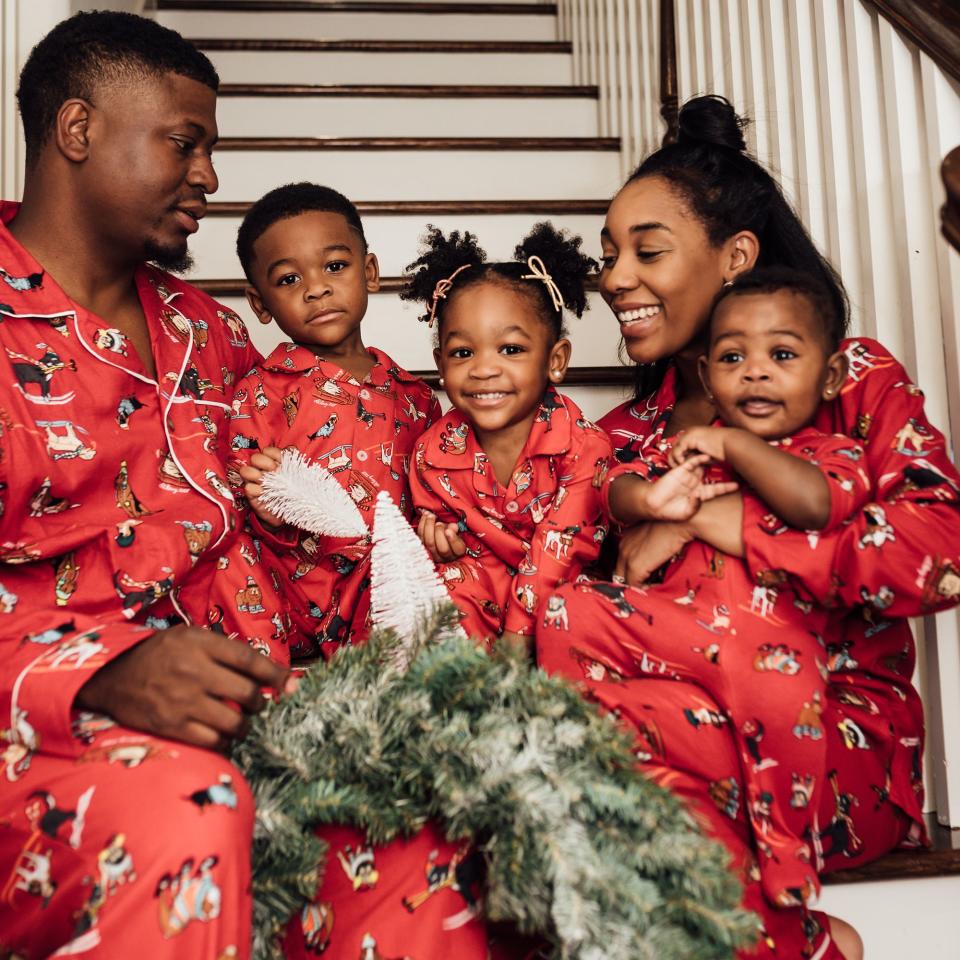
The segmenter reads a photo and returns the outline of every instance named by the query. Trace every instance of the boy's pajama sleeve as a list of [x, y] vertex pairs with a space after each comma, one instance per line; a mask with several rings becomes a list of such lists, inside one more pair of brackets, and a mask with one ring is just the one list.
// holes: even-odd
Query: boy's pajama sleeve
[[[926, 420], [922, 394], [910, 381], [903, 367], [883, 351], [879, 364], [860, 381], [847, 382], [840, 399], [848, 432], [857, 436], [867, 454], [861, 462], [872, 481], [871, 501], [862, 505], [850, 523], [820, 537], [816, 559], [790, 578], [797, 588], [825, 605], [848, 607], [866, 603], [882, 610], [886, 617], [909, 617], [955, 605], [960, 595], [960, 476], [948, 457], [943, 435]], [[798, 553], [809, 552], [806, 533], [792, 530], [774, 530], [769, 511], [756, 497], [744, 494], [744, 538], [748, 567], [758, 577], [769, 571], [794, 571]]]
[[579, 452], [558, 459], [558, 490], [542, 521], [537, 525], [528, 553], [514, 578], [504, 617], [504, 631], [531, 636], [535, 631], [535, 613], [542, 595], [552, 590], [561, 582], [575, 578], [584, 567], [596, 559], [607, 530], [601, 488], [612, 457], [612, 444], [606, 434], [597, 429], [583, 429]]

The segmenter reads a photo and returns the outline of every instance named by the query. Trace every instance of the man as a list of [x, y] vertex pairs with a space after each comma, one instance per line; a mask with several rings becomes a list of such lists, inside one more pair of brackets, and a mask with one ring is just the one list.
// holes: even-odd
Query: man
[[210, 603], [214, 575], [233, 565], [256, 569], [256, 555], [237, 558], [236, 533], [241, 520], [225, 479], [224, 423], [229, 413], [230, 385], [256, 358], [241, 327], [208, 297], [162, 270], [184, 268], [188, 243], [218, 182], [211, 163], [218, 78], [209, 60], [173, 32], [130, 14], [80, 14], [56, 27], [33, 51], [22, 73], [18, 96], [28, 148], [23, 203], [0, 205], [0, 687], [3, 761], [0, 822], [0, 956], [43, 957], [56, 953], [119, 957], [245, 958], [249, 954], [251, 801], [243, 780], [217, 750], [244, 730], [245, 716], [261, 708], [263, 687], [286, 688], [287, 671], [240, 642], [191, 624], [217, 623], [224, 610]]

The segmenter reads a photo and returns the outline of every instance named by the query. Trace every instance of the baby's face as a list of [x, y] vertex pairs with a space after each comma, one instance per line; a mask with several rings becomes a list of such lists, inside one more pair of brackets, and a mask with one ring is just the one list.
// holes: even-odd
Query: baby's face
[[828, 352], [820, 323], [808, 298], [787, 290], [773, 293], [754, 293], [729, 296], [720, 303], [713, 317], [709, 350], [702, 364], [704, 382], [714, 399], [719, 415], [728, 426], [741, 428], [765, 439], [778, 439], [792, 434], [811, 422], [822, 399], [828, 375]]

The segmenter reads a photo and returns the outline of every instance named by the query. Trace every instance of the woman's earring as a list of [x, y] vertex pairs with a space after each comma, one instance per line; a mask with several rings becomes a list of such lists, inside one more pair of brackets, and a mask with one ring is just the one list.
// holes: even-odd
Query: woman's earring
[[734, 280], [730, 279], [725, 281], [722, 286], [726, 289], [732, 287], [734, 284]]
[[438, 383], [440, 388], [443, 389], [445, 388], [445, 381], [442, 375], [439, 379]]

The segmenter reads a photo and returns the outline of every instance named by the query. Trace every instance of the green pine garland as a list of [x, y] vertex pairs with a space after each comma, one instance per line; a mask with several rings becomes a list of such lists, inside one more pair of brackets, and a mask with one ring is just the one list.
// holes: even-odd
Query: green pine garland
[[729, 956], [756, 935], [756, 918], [738, 908], [740, 890], [722, 846], [704, 837], [676, 799], [635, 771], [629, 738], [566, 683], [529, 667], [522, 653], [499, 644], [491, 654], [453, 633], [455, 611], [445, 604], [426, 626], [407, 672], [388, 666], [398, 642], [392, 633], [376, 630], [366, 646], [344, 648], [330, 664], [318, 664], [305, 675], [296, 694], [266, 708], [233, 756], [252, 786], [257, 805], [254, 845], [254, 956], [259, 960], [280, 960], [277, 934], [316, 892], [327, 850], [310, 828], [324, 822], [363, 827], [373, 844], [412, 834], [430, 819], [440, 824], [450, 839], [472, 838], [486, 859], [485, 913], [490, 919], [513, 921], [522, 931], [539, 933], [555, 945], [555, 956], [580, 960], [709, 960]]

